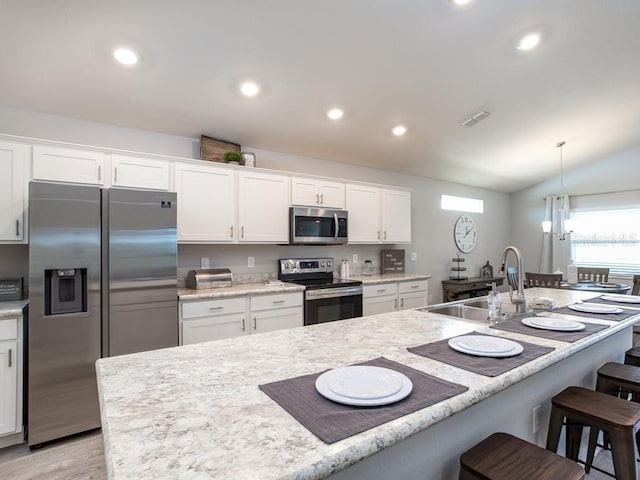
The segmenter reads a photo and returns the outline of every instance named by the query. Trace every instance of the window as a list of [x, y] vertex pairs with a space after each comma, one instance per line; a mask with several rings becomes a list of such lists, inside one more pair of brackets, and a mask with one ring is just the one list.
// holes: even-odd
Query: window
[[580, 266], [595, 267], [608, 267], [611, 275], [621, 277], [630, 277], [640, 272], [640, 208], [619, 208], [619, 209], [572, 211], [571, 216], [574, 232], [571, 236], [571, 244], [572, 256], [574, 263]]
[[460, 211], [478, 213], [483, 213], [484, 206], [483, 204], [483, 200], [463, 197], [445, 195], [441, 195], [441, 209], [446, 210]]

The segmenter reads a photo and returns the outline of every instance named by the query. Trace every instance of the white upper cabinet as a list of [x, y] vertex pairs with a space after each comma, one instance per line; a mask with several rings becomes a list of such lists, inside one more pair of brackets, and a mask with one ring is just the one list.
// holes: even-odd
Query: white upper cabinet
[[239, 215], [239, 242], [256, 243], [288, 243], [289, 195], [289, 180], [288, 176], [257, 172], [258, 171], [242, 171], [238, 173], [239, 187], [239, 197], [238, 201]]
[[115, 187], [136, 188], [166, 191], [170, 189], [170, 165], [169, 161], [117, 154], [113, 154], [111, 158], [111, 185]]
[[372, 186], [347, 184], [346, 189], [346, 208], [348, 212], [348, 243], [379, 243], [381, 238], [380, 223], [380, 188]]
[[26, 183], [24, 174], [26, 149], [23, 145], [0, 142], [0, 241], [13, 242], [20, 242], [27, 237], [24, 230], [25, 224], [24, 212], [26, 208], [25, 199], [25, 193]]
[[348, 235], [349, 243], [411, 243], [411, 192], [407, 190], [382, 188], [368, 185], [348, 184], [346, 188], [346, 208], [349, 213]]
[[98, 151], [38, 145], [33, 146], [33, 179], [96, 185], [103, 185], [104, 163], [105, 153]]
[[345, 186], [343, 183], [320, 179], [301, 177], [291, 177], [291, 205], [297, 205], [310, 206], [322, 208], [327, 208], [344, 209], [345, 205]]
[[411, 191], [401, 190], [382, 189], [381, 194], [381, 239], [383, 243], [411, 243]]
[[235, 173], [233, 169], [216, 167], [211, 165], [175, 162], [175, 186], [177, 193], [178, 210], [177, 217], [177, 233], [179, 242], [206, 243], [232, 243], [237, 237], [237, 231], [235, 227], [236, 215], [236, 200]]

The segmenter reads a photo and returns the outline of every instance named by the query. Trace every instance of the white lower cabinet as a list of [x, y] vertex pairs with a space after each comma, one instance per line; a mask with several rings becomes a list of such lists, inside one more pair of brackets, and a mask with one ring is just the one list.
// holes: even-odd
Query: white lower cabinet
[[22, 354], [21, 321], [15, 318], [0, 319], [0, 448], [23, 441], [22, 432]]
[[181, 344], [189, 344], [235, 337], [244, 335], [297, 327], [303, 325], [303, 292], [298, 292], [263, 295], [247, 296], [224, 299], [198, 300], [191, 300], [181, 301], [180, 315], [181, 335]]
[[428, 295], [428, 280], [418, 280], [416, 281], [409, 281], [393, 282], [370, 285], [363, 286], [363, 316], [372, 315], [422, 307], [427, 305]]

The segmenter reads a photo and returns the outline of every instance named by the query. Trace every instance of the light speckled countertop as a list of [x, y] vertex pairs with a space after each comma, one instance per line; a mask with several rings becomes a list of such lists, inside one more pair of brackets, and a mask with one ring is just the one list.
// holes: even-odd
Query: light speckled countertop
[[24, 307], [28, 304], [28, 300], [19, 300], [17, 301], [12, 301], [0, 302], [0, 318], [16, 317], [23, 314]]
[[[250, 295], [258, 295], [287, 292], [304, 291], [304, 286], [286, 282], [278, 284], [269, 284], [263, 282], [259, 283], [238, 283], [228, 287], [196, 290], [184, 288], [178, 289], [178, 296], [180, 300], [193, 300], [223, 298]], [[363, 285], [384, 283], [389, 282], [424, 280], [431, 278], [431, 275], [415, 274], [378, 274], [374, 275], [351, 276], [350, 279], [363, 281]]]
[[[338, 471], [435, 424], [597, 342], [631, 325], [632, 318], [618, 323], [605, 322], [612, 327], [572, 343], [567, 343], [502, 331], [489, 330], [486, 324], [465, 322], [430, 313], [407, 310], [399, 312], [153, 351], [98, 360], [97, 366], [107, 470], [111, 480], [174, 479], [320, 479]], [[257, 385], [365, 361], [379, 355], [441, 378], [468, 386], [467, 392], [330, 445], [325, 444], [308, 431], [259, 389]], [[554, 351], [497, 377], [485, 377], [407, 352], [406, 347], [437, 341], [474, 330], [554, 347]], [[557, 306], [592, 297], [594, 293], [543, 289], [528, 289], [529, 296], [554, 296]]]

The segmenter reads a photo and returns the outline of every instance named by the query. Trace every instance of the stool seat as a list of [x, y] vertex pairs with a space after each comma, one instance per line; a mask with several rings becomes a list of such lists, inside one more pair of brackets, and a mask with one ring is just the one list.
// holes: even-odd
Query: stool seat
[[542, 448], [506, 433], [494, 433], [462, 454], [460, 458], [460, 480], [554, 480], [579, 480], [584, 478], [584, 470], [574, 462]]
[[[609, 386], [613, 381], [613, 385], [623, 388], [634, 389], [640, 391], [640, 368], [631, 364], [623, 364], [612, 362], [608, 362], [597, 371], [598, 380], [606, 382]], [[598, 388], [596, 389], [600, 391], [606, 391], [606, 390]]]
[[[625, 352], [625, 358], [624, 363], [629, 365], [640, 366], [640, 347], [633, 347]], [[634, 327], [635, 330], [635, 324]]]

